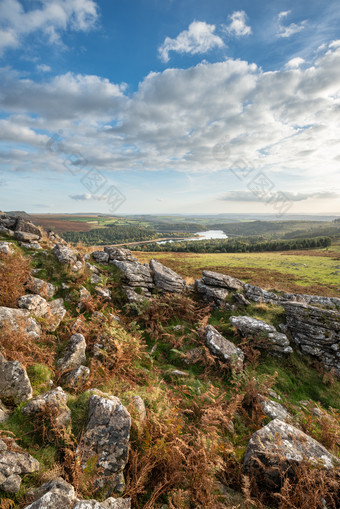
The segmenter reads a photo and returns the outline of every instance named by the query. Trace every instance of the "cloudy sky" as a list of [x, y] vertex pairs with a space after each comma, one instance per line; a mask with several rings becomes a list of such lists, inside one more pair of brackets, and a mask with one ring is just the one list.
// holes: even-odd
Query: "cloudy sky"
[[0, 0], [0, 209], [35, 212], [200, 213], [260, 212], [277, 214], [290, 213], [340, 214], [340, 4], [337, 0], [158, 0]]

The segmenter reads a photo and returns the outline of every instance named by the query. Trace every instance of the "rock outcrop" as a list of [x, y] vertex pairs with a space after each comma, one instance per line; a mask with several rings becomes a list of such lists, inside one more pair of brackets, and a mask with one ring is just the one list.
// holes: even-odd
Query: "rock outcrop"
[[9, 445], [0, 439], [0, 490], [11, 493], [16, 493], [19, 491], [21, 483], [21, 476], [38, 471], [39, 469], [39, 462], [30, 455], [24, 452], [11, 440]]
[[257, 345], [260, 348], [268, 349], [272, 352], [280, 354], [289, 354], [293, 351], [290, 346], [289, 341], [286, 335], [277, 331], [275, 327], [263, 321], [247, 316], [231, 316], [230, 321], [240, 335], [244, 337], [252, 337], [260, 340]]
[[92, 396], [89, 403], [88, 421], [87, 428], [78, 446], [78, 450], [84, 469], [90, 460], [95, 460], [98, 471], [98, 475], [96, 481], [96, 487], [109, 495], [116, 493], [122, 493], [124, 489], [124, 484], [123, 471], [128, 459], [129, 437], [131, 422], [130, 414], [117, 397], [103, 394], [99, 392]]
[[32, 387], [25, 368], [17, 361], [7, 361], [0, 352], [0, 398], [5, 402], [17, 405], [30, 399], [33, 395]]
[[0, 253], [7, 255], [12, 254], [13, 254], [14, 250], [13, 251], [13, 246], [11, 243], [7, 242], [0, 242]]
[[336, 375], [340, 377], [340, 312], [335, 310], [330, 310], [298, 302], [283, 302], [286, 313], [287, 325], [288, 333], [292, 339], [302, 351], [318, 359], [329, 370], [333, 370]]
[[64, 302], [62, 298], [56, 299], [52, 301], [48, 302], [44, 298], [39, 295], [33, 294], [28, 294], [19, 298], [18, 303], [19, 308], [23, 308], [29, 311], [29, 313], [37, 317], [46, 319], [48, 323], [47, 329], [50, 331], [54, 331], [60, 324], [66, 313], [66, 310], [64, 306]]
[[256, 476], [261, 484], [269, 489], [273, 489], [273, 486], [280, 487], [283, 474], [294, 475], [294, 468], [303, 461], [307, 461], [313, 465], [323, 468], [331, 469], [340, 464], [339, 460], [329, 452], [318, 442], [296, 428], [278, 419], [275, 419], [253, 434], [248, 445], [243, 462], [243, 471], [247, 474], [252, 474]]
[[202, 296], [205, 301], [213, 303], [215, 306], [223, 308], [229, 308], [231, 307], [224, 302], [230, 291], [242, 291], [244, 286], [243, 282], [230, 276], [206, 270], [203, 270], [201, 279], [196, 280], [195, 285], [196, 291]]
[[243, 368], [244, 354], [240, 348], [236, 347], [233, 343], [224, 338], [213, 326], [209, 325], [204, 328], [204, 339], [207, 346], [212, 354], [220, 359], [229, 365], [232, 370], [233, 368], [236, 372], [240, 372]]
[[185, 280], [172, 270], [159, 262], [153, 259], [150, 262], [150, 266], [153, 276], [154, 284], [157, 289], [161, 292], [177, 293], [181, 293], [185, 292], [186, 288], [186, 284]]
[[63, 352], [61, 357], [57, 360], [57, 365], [62, 371], [78, 368], [85, 362], [86, 358], [86, 342], [85, 337], [81, 334], [73, 334], [70, 338]]
[[52, 299], [56, 293], [57, 289], [55, 286], [48, 282], [38, 278], [32, 277], [31, 277], [26, 286], [29, 291], [46, 299]]
[[29, 221], [21, 217], [18, 217], [15, 226], [15, 230], [14, 237], [18, 240], [25, 242], [31, 242], [38, 241], [42, 238], [42, 234], [40, 229], [35, 225]]

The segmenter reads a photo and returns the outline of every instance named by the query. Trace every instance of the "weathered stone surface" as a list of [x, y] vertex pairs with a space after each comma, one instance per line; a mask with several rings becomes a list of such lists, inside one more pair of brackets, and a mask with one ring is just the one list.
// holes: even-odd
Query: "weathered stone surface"
[[99, 263], [104, 264], [109, 262], [109, 253], [108, 253], [104, 251], [95, 251], [91, 253], [91, 255], [95, 261]]
[[89, 418], [87, 428], [79, 444], [78, 449], [84, 469], [89, 460], [95, 459], [99, 470], [96, 482], [96, 486], [105, 490], [108, 495], [115, 492], [120, 493], [123, 491], [124, 487], [122, 472], [128, 460], [128, 452], [129, 436], [131, 424], [131, 419], [130, 415], [119, 399], [113, 396], [96, 394], [91, 397], [89, 404]]
[[11, 413], [3, 404], [0, 399], [0, 423], [2, 423], [6, 422], [9, 418], [11, 414]]
[[39, 295], [33, 294], [28, 294], [23, 296], [18, 299], [18, 304], [19, 308], [27, 309], [30, 313], [38, 317], [43, 317], [47, 315], [49, 311], [49, 306], [47, 302], [44, 298]]
[[8, 255], [8, 254], [12, 254], [14, 252], [12, 244], [7, 242], [0, 242], [0, 253]]
[[328, 369], [334, 371], [337, 376], [340, 376], [340, 312], [335, 310], [324, 309], [298, 302], [288, 301], [282, 303], [286, 312], [286, 316], [288, 333], [294, 342], [298, 345], [302, 352], [317, 358]]
[[236, 328], [239, 334], [245, 337], [257, 337], [263, 340], [263, 345], [260, 341], [258, 344], [258, 348], [269, 348], [269, 350], [280, 354], [288, 354], [292, 353], [292, 349], [290, 346], [288, 338], [285, 334], [277, 332], [275, 327], [263, 321], [247, 316], [231, 316], [230, 319], [231, 324]]
[[86, 342], [85, 337], [81, 334], [73, 334], [69, 340], [62, 355], [58, 361], [57, 360], [57, 365], [60, 369], [65, 370], [73, 369], [77, 368], [81, 365], [86, 361]]
[[47, 326], [47, 330], [52, 331], [56, 330], [66, 313], [66, 310], [64, 306], [64, 302], [62, 298], [56, 299], [48, 303], [44, 298], [39, 295], [32, 294], [28, 294], [19, 298], [18, 303], [18, 307], [26, 309], [32, 314], [38, 317], [46, 319], [48, 322]]
[[52, 299], [58, 289], [55, 286], [48, 282], [38, 278], [32, 277], [31, 277], [26, 286], [27, 286], [28, 290], [32, 292], [34, 294], [40, 295], [40, 296], [45, 298], [46, 299]]
[[16, 309], [4, 307], [0, 307], [0, 327], [10, 326], [14, 332], [22, 329], [27, 337], [32, 338], [38, 338], [41, 334], [41, 328], [39, 324], [30, 315], [29, 311], [22, 309]]
[[202, 279], [200, 279], [195, 281], [195, 287], [196, 291], [202, 295], [203, 299], [207, 302], [211, 302], [218, 307], [225, 307], [225, 300], [229, 293], [229, 292], [226, 288], [218, 287], [214, 287], [204, 284]]
[[40, 229], [35, 225], [29, 221], [28, 221], [23, 218], [19, 217], [16, 222], [15, 229], [14, 237], [18, 240], [22, 241], [27, 242], [39, 241], [42, 236]]
[[305, 460], [316, 466], [329, 469], [333, 468], [337, 464], [339, 464], [339, 460], [325, 449], [321, 444], [296, 428], [278, 419], [275, 419], [252, 435], [245, 454], [243, 465], [243, 469], [246, 474], [251, 473], [258, 477], [261, 483], [271, 490], [275, 486], [280, 486], [281, 480], [281, 474], [287, 471], [293, 475], [293, 467]]
[[98, 285], [102, 283], [102, 278], [97, 274], [93, 273], [91, 276], [90, 280], [91, 284], [93, 284]]
[[24, 509], [73, 509], [75, 498], [75, 491], [73, 487], [63, 479], [59, 477], [43, 485], [34, 492], [35, 501]]
[[129, 287], [126, 286], [122, 288], [130, 304], [131, 303], [136, 303], [143, 302], [147, 296], [148, 297], [152, 295], [144, 289], [143, 294], [138, 294], [136, 291]]
[[17, 218], [13, 216], [10, 216], [4, 213], [3, 213], [1, 214], [0, 215], [0, 225], [7, 229], [14, 230], [15, 226], [17, 222]]
[[230, 290], [243, 291], [244, 283], [236, 278], [230, 276], [215, 272], [206, 270], [203, 270], [202, 275], [202, 281], [205, 285], [215, 287], [220, 287], [225, 288]]
[[125, 261], [136, 262], [137, 260], [132, 254], [129, 250], [123, 248], [117, 247], [105, 247], [103, 251], [109, 255], [109, 259], [112, 260]]
[[247, 299], [257, 302], [261, 302], [278, 304], [284, 299], [275, 293], [264, 290], [259, 287], [248, 284], [244, 284], [245, 292]]
[[23, 247], [27, 249], [40, 250], [42, 250], [43, 249], [41, 245], [37, 242], [26, 242], [20, 241], [19, 243], [21, 247]]
[[112, 260], [112, 263], [123, 272], [125, 281], [128, 286], [133, 287], [140, 287], [144, 291], [148, 291], [154, 287], [152, 275], [149, 267], [141, 264], [138, 262]]
[[85, 382], [89, 379], [90, 373], [90, 369], [87, 367], [82, 365], [65, 373], [62, 377], [62, 383], [71, 389], [84, 387]]
[[285, 421], [289, 416], [289, 412], [279, 403], [271, 400], [268, 398], [264, 396], [260, 396], [260, 404], [264, 414], [268, 417], [272, 419], [276, 419], [277, 418], [281, 420], [281, 421]]
[[79, 260], [77, 261], [72, 265], [71, 264], [71, 268], [72, 272], [78, 272], [84, 268], [84, 265], [82, 261]]
[[152, 259], [150, 262], [150, 267], [152, 271], [155, 286], [162, 292], [179, 293], [183, 293], [186, 289], [186, 283], [184, 279], [175, 272], [169, 268], [165, 266], [156, 260]]
[[111, 291], [109, 288], [98, 286], [96, 286], [95, 289], [96, 292], [99, 297], [105, 302], [107, 302], [111, 300], [112, 296]]
[[283, 295], [283, 300], [299, 302], [304, 304], [315, 305], [319, 305], [326, 308], [332, 308], [330, 309], [340, 310], [340, 299], [335, 297], [317, 296], [313, 295], [301, 294], [291, 294], [287, 293]]
[[56, 388], [38, 396], [27, 403], [22, 409], [22, 413], [29, 416], [34, 416], [43, 412], [49, 412], [53, 416], [55, 425], [61, 428], [67, 426], [71, 418], [71, 412], [67, 405], [67, 395], [60, 386]]
[[67, 246], [60, 244], [62, 243], [57, 243], [53, 249], [52, 251], [60, 263], [71, 265], [73, 265], [78, 261], [79, 253], [73, 249], [72, 249]]
[[[28, 473], [37, 472], [39, 469], [39, 465], [38, 461], [28, 454], [23, 452], [17, 452], [18, 448], [14, 442], [8, 446], [4, 441], [0, 440], [0, 490], [2, 490], [11, 493], [15, 493], [19, 491], [21, 483], [21, 476]], [[10, 450], [12, 446], [14, 450]]]
[[74, 505], [73, 509], [131, 509], [131, 499], [121, 499], [123, 498], [116, 499], [111, 497], [102, 502], [99, 502], [95, 500], [80, 500]]
[[33, 395], [31, 384], [24, 367], [17, 361], [7, 361], [1, 353], [0, 355], [0, 396], [3, 400], [8, 401], [17, 405], [30, 399]]
[[244, 354], [241, 349], [240, 349], [221, 335], [213, 326], [209, 325], [204, 329], [204, 338], [207, 346], [212, 354], [218, 357], [223, 361], [229, 364], [231, 368], [235, 369], [237, 371], [241, 371], [243, 368]]
[[146, 408], [143, 399], [139, 396], [137, 395], [132, 398], [132, 404], [138, 416], [140, 421], [142, 422], [145, 420], [146, 416]]
[[245, 297], [242, 293], [238, 293], [238, 292], [234, 294], [234, 300], [239, 304], [246, 306], [250, 305], [250, 303]]

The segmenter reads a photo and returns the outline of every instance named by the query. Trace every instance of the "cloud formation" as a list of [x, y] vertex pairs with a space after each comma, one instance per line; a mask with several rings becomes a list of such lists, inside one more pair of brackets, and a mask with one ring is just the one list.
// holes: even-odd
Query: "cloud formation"
[[43, 35], [50, 44], [61, 43], [61, 33], [67, 30], [86, 31], [93, 28], [98, 16], [98, 9], [94, 0], [51, 0], [47, 1], [41, 0], [34, 2], [35, 8], [25, 10], [22, 4], [17, 0], [0, 0], [0, 55], [8, 49], [17, 48], [21, 45], [25, 37], [33, 33], [38, 33]]
[[278, 17], [279, 29], [277, 35], [278, 37], [283, 38], [288, 38], [304, 29], [306, 22], [306, 20], [303, 21], [299, 23], [292, 23], [288, 25], [285, 25], [281, 22], [292, 12], [290, 11], [283, 11], [279, 13]]
[[85, 194], [81, 194], [69, 195], [69, 196], [72, 200], [81, 201], [88, 201], [92, 200], [101, 201], [105, 201], [109, 198], [107, 196], [103, 195], [97, 195], [89, 193], [83, 193]]
[[[327, 199], [327, 200], [340, 198], [340, 193], [332, 191], [317, 192], [305, 193], [284, 191], [283, 194], [287, 201], [296, 202], [305, 201], [309, 199]], [[225, 201], [250, 202], [260, 202], [265, 200], [262, 196], [262, 198], [250, 191], [230, 191], [219, 196], [219, 200]], [[277, 195], [277, 192], [270, 192], [264, 198], [269, 201], [274, 200]]]
[[160, 59], [165, 63], [169, 61], [169, 52], [171, 51], [182, 54], [187, 53], [192, 55], [197, 54], [203, 54], [215, 48], [222, 48], [224, 44], [223, 40], [215, 34], [216, 25], [211, 25], [201, 21], [194, 21], [189, 25], [188, 30], [184, 30], [174, 39], [167, 37], [163, 43], [159, 48], [158, 51]]
[[229, 16], [230, 24], [225, 26], [225, 29], [230, 35], [238, 37], [249, 35], [252, 33], [251, 27], [246, 24], [247, 16], [244, 10], [241, 11], [236, 11]]

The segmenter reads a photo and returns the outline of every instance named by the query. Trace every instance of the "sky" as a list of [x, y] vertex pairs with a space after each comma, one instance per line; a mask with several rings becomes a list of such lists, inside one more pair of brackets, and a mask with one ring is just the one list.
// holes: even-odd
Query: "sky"
[[120, 214], [190, 214], [267, 213], [282, 217], [286, 214], [340, 214], [340, 2], [334, 0], [155, 0], [0, 0], [0, 209], [44, 213], [98, 212]]

